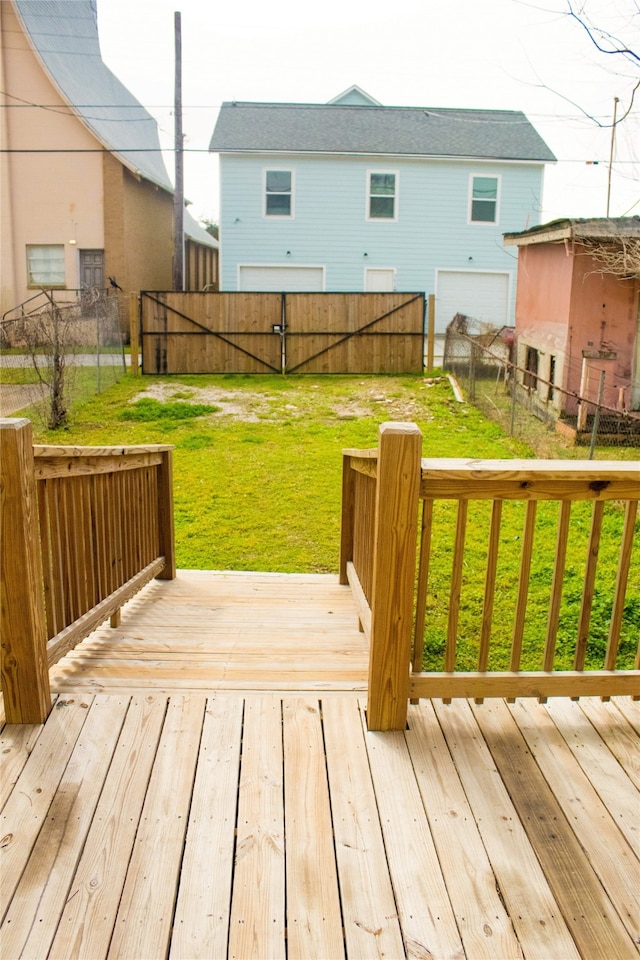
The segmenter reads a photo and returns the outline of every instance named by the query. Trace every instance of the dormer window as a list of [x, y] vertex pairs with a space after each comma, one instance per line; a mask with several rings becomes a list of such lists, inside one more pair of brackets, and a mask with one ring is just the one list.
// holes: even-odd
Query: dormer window
[[368, 171], [368, 187], [367, 220], [397, 220], [397, 194], [398, 176], [397, 172], [381, 171]]
[[264, 193], [264, 215], [270, 217], [285, 217], [289, 218], [293, 216], [293, 171], [281, 169], [265, 170]]

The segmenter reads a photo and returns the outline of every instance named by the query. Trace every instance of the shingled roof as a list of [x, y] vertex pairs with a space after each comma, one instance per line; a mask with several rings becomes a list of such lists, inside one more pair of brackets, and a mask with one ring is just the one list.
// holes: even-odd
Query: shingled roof
[[210, 151], [221, 153], [250, 153], [273, 152], [317, 153], [495, 159], [552, 163], [556, 158], [523, 113], [516, 111], [320, 104], [224, 102], [210, 142]]
[[122, 163], [136, 174], [170, 192], [173, 188], [162, 159], [156, 121], [102, 61], [98, 33], [96, 0], [15, 0], [15, 7], [26, 35], [48, 76], [63, 98], [104, 147], [117, 156]]
[[624, 238], [640, 239], [640, 217], [603, 218], [562, 218], [538, 225], [521, 232], [503, 234], [504, 244], [520, 246], [549, 242], [557, 242], [565, 240], [609, 240], [613, 241]]

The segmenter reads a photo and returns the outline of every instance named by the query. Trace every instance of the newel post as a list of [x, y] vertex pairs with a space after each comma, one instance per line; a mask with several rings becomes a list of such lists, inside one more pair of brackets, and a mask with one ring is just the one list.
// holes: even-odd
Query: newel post
[[31, 423], [27, 420], [0, 418], [0, 599], [1, 675], [5, 714], [8, 723], [43, 723], [51, 710], [51, 701], [46, 644], [47, 640], [43, 588], [42, 560], [40, 550]]
[[347, 569], [347, 563], [353, 560], [354, 540], [355, 482], [355, 476], [351, 466], [351, 456], [345, 453], [343, 458], [341, 517], [341, 530], [339, 576], [339, 583], [343, 585], [348, 584]]
[[173, 479], [172, 448], [162, 452], [162, 460], [159, 466], [158, 479], [158, 517], [159, 547], [160, 555], [165, 557], [165, 565], [158, 575], [156, 579], [175, 579], [176, 575], [173, 491]]
[[367, 719], [369, 730], [404, 729], [406, 725], [413, 622], [413, 612], [422, 438], [421, 432], [415, 423], [390, 423], [381, 424], [379, 437], [375, 515], [374, 560]]

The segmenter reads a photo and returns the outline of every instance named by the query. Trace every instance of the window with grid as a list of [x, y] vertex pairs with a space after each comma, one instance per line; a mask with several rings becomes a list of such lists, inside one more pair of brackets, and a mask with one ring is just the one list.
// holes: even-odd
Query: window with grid
[[368, 197], [368, 219], [378, 219], [393, 220], [397, 219], [397, 174], [393, 172], [369, 172]]
[[29, 287], [65, 287], [64, 244], [50, 244], [48, 245], [27, 245], [27, 263], [28, 283]]
[[471, 209], [470, 222], [497, 223], [498, 191], [498, 177], [473, 176], [472, 181]]
[[293, 178], [291, 170], [266, 170], [265, 175], [265, 200], [264, 211], [266, 216], [285, 217], [291, 217], [293, 208]]

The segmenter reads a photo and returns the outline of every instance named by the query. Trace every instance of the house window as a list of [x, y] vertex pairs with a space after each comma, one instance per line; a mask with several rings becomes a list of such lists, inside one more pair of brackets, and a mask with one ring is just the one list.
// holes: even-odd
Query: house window
[[523, 382], [525, 387], [534, 390], [537, 388], [539, 355], [538, 350], [532, 347], [527, 347], [525, 367], [526, 371], [524, 375]]
[[498, 191], [498, 177], [472, 176], [471, 184], [470, 222], [497, 223]]
[[264, 210], [265, 216], [280, 217], [293, 217], [293, 172], [289, 170], [265, 170], [265, 201]]
[[65, 287], [65, 279], [64, 244], [54, 244], [52, 245], [27, 245], [27, 270], [29, 287]]
[[368, 186], [367, 219], [397, 220], [397, 185], [398, 177], [395, 172], [368, 172]]

